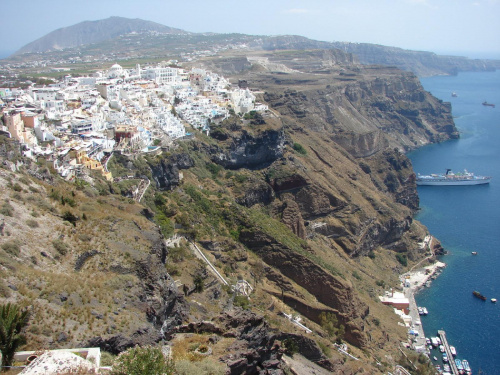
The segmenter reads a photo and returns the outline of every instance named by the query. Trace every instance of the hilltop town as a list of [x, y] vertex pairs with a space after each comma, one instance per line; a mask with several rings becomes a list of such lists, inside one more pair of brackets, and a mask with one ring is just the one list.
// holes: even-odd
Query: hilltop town
[[66, 76], [58, 82], [43, 86], [32, 84], [25, 89], [17, 88], [0, 88], [0, 105], [3, 124], [0, 128], [0, 134], [17, 139], [23, 144], [23, 155], [35, 159], [40, 156], [53, 162], [53, 166], [61, 176], [68, 180], [84, 175], [84, 169], [97, 170], [109, 181], [114, 177], [106, 168], [106, 163], [112, 152], [118, 150], [124, 154], [152, 153], [161, 151], [161, 147], [171, 145], [173, 140], [192, 136], [186, 129], [194, 129], [208, 133], [211, 125], [219, 123], [233, 114], [245, 114], [252, 111], [258, 112], [267, 111], [267, 106], [256, 102], [256, 97], [243, 82], [237, 87], [233, 87], [227, 78], [200, 68], [184, 69], [178, 66], [175, 60], [152, 66], [142, 67], [138, 64], [134, 69], [125, 69], [116, 63], [106, 71], [99, 71], [90, 76], [80, 77]]

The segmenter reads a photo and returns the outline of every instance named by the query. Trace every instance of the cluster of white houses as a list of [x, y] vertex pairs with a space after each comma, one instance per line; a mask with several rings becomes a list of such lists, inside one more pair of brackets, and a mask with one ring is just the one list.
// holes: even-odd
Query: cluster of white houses
[[172, 140], [186, 136], [186, 124], [207, 132], [211, 123], [221, 121], [228, 117], [230, 113], [243, 114], [253, 110], [267, 110], [266, 106], [255, 102], [255, 95], [247, 88], [232, 88], [228, 80], [217, 74], [198, 68], [187, 70], [164, 63], [142, 68], [139, 64], [134, 69], [124, 69], [116, 63], [106, 72], [98, 72], [88, 77], [76, 77], [66, 76], [62, 81], [43, 87], [32, 86], [27, 89], [0, 89], [0, 134], [17, 139], [24, 145], [25, 155], [35, 157], [42, 155], [54, 162], [54, 166], [65, 178], [72, 178], [81, 168], [100, 169], [107, 178], [112, 179], [111, 175], [101, 163], [102, 159], [115, 148], [125, 152], [148, 152], [163, 140]]

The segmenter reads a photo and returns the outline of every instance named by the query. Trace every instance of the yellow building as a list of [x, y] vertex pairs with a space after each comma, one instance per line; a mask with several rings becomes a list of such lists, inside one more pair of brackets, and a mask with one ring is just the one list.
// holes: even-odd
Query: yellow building
[[86, 168], [92, 170], [96, 170], [100, 171], [103, 176], [109, 181], [112, 181], [113, 179], [111, 172], [107, 172], [102, 164], [97, 160], [90, 158], [87, 154], [85, 150], [79, 149], [81, 150], [74, 150], [70, 151], [70, 156], [75, 158], [77, 163], [82, 165]]

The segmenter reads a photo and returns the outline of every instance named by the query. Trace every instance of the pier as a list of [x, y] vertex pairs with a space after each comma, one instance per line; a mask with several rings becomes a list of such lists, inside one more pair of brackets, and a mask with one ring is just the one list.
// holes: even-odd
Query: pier
[[446, 338], [446, 334], [444, 330], [438, 330], [438, 334], [440, 337], [442, 344], [444, 347], [449, 360], [449, 364], [452, 372], [455, 375], [459, 375], [459, 373], [455, 363], [454, 358], [449, 347], [449, 345]]

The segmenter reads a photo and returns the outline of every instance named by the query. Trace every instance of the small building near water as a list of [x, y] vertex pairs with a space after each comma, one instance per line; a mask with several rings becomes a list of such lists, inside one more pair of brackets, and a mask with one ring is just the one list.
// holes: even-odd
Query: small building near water
[[403, 294], [404, 293], [391, 291], [392, 292], [388, 292], [383, 296], [379, 296], [380, 299], [382, 303], [386, 305], [390, 305], [397, 309], [402, 311], [406, 314], [410, 313], [409, 312], [409, 299]]

